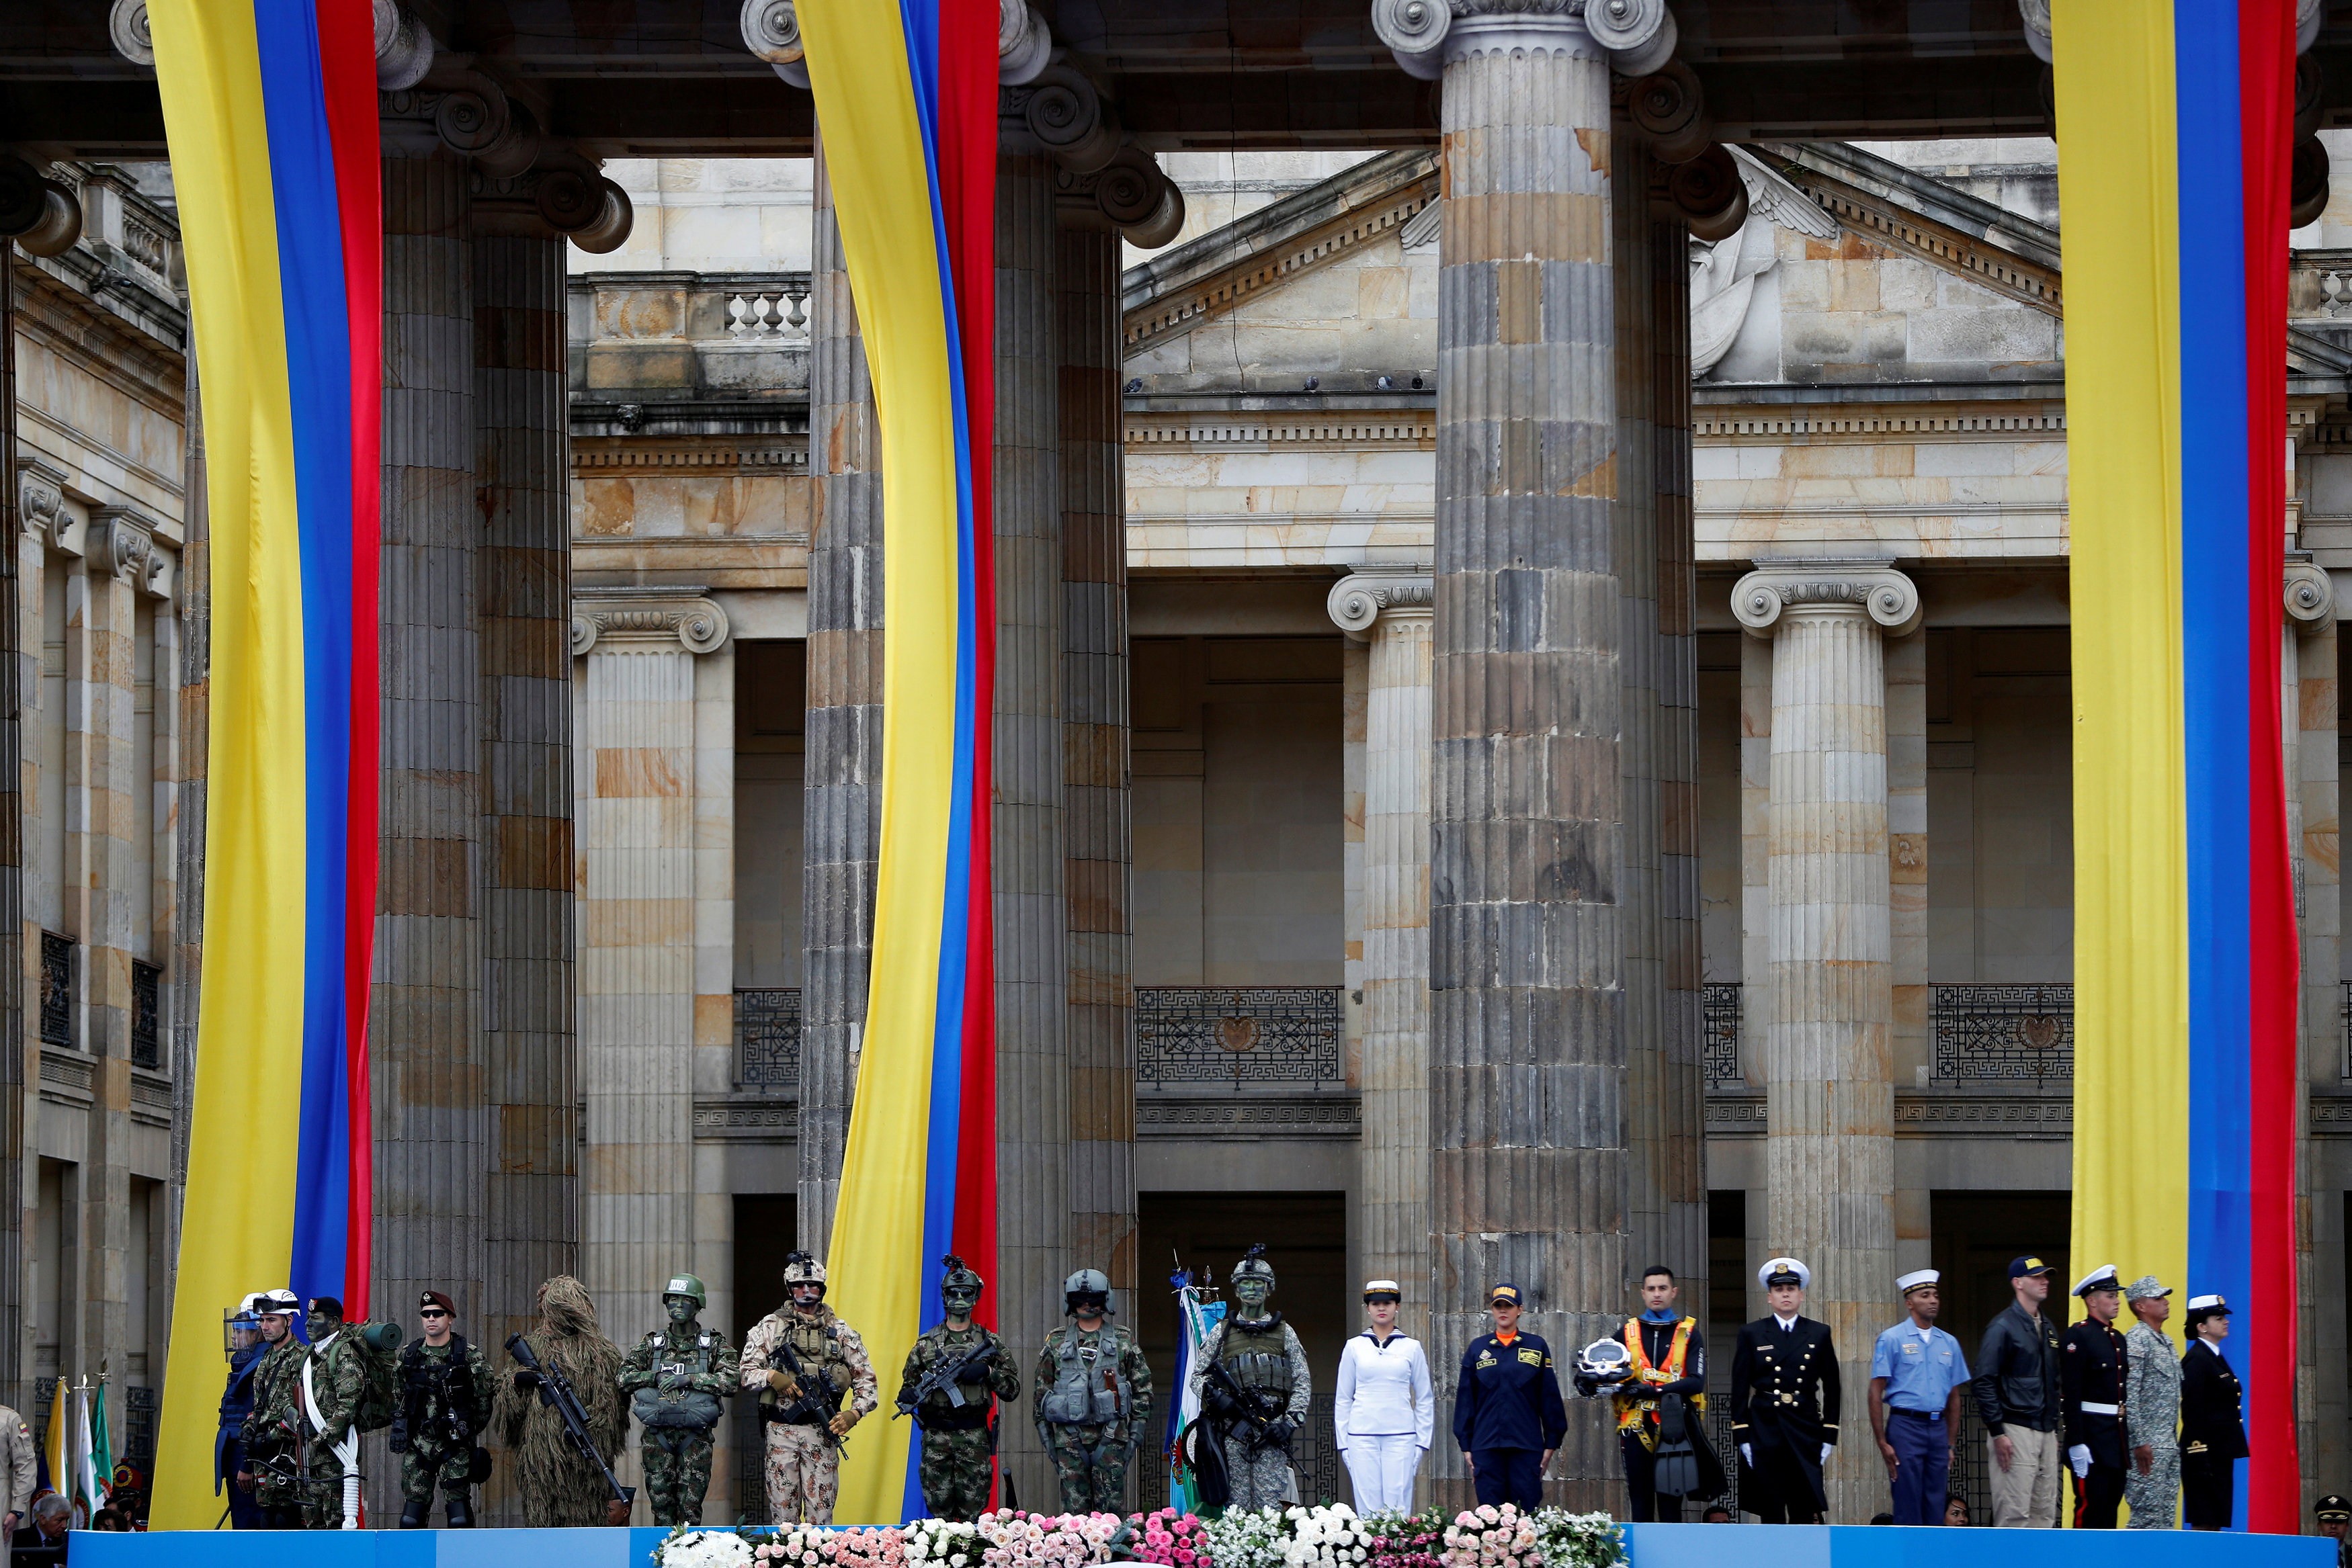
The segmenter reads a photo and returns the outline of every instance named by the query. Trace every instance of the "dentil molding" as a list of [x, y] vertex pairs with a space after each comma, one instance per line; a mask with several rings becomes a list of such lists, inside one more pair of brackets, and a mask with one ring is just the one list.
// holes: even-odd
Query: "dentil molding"
[[1922, 616], [1916, 584], [1883, 559], [1816, 559], [1761, 563], [1738, 582], [1732, 595], [1732, 611], [1749, 633], [1769, 640], [1787, 611], [1848, 607], [1870, 619], [1890, 635], [1901, 636], [1917, 628]]
[[571, 652], [578, 657], [595, 648], [665, 651], [674, 643], [695, 654], [712, 653], [726, 643], [731, 629], [724, 611], [698, 588], [575, 589], [571, 627]]

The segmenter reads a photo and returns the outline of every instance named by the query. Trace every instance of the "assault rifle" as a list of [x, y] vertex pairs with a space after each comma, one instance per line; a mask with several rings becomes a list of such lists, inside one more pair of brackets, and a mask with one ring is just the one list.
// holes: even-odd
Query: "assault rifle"
[[542, 1363], [522, 1334], [517, 1333], [505, 1343], [508, 1352], [520, 1365], [537, 1377], [541, 1401], [556, 1411], [565, 1426], [570, 1441], [580, 1455], [597, 1468], [611, 1491], [611, 1500], [626, 1505], [632, 1500], [633, 1491], [621, 1486], [612, 1469], [596, 1448], [584, 1411], [568, 1377], [551, 1359]]
[[1242, 1388], [1223, 1364], [1212, 1359], [1206, 1363], [1205, 1384], [1221, 1394], [1233, 1409], [1227, 1420], [1247, 1425], [1246, 1444], [1254, 1449], [1278, 1448], [1288, 1453], [1288, 1439], [1276, 1439], [1269, 1431], [1277, 1417], [1265, 1411], [1260, 1391]]
[[893, 1418], [916, 1414], [919, 1406], [931, 1396], [945, 1390], [950, 1407], [962, 1407], [971, 1402], [961, 1386], [971, 1375], [979, 1374], [1000, 1354], [1000, 1346], [993, 1342], [984, 1342], [954, 1364], [943, 1361], [936, 1364], [898, 1399]]
[[773, 1349], [783, 1360], [785, 1370], [800, 1387], [800, 1396], [788, 1406], [772, 1400], [761, 1404], [761, 1414], [763, 1421], [772, 1424], [793, 1424], [804, 1415], [813, 1415], [825, 1447], [845, 1452], [845, 1439], [831, 1432], [829, 1421], [842, 1396], [822, 1368], [809, 1369], [797, 1357], [787, 1340], [779, 1335]]

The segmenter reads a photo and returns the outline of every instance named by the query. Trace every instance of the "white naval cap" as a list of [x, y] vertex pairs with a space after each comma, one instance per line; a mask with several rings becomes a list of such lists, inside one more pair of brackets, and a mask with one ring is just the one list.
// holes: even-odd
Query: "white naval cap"
[[1899, 1293], [1906, 1295], [1914, 1290], [1924, 1287], [1939, 1285], [1940, 1272], [1935, 1269], [1918, 1270], [1901, 1276], [1895, 1281]]
[[1801, 1260], [1788, 1257], [1776, 1257], [1767, 1261], [1759, 1271], [1758, 1278], [1761, 1286], [1769, 1290], [1776, 1281], [1781, 1283], [1794, 1282], [1801, 1288], [1810, 1288], [1811, 1269]]
[[2193, 1314], [2200, 1313], [2206, 1315], [2232, 1315], [2231, 1310], [2222, 1296], [2219, 1294], [2210, 1294], [2190, 1298], [2187, 1304], [2188, 1312]]
[[1383, 1293], [1401, 1298], [1401, 1288], [1395, 1281], [1384, 1279], [1376, 1279], [1365, 1281], [1362, 1294], [1368, 1299], [1375, 1295]]
[[2096, 1291], [2116, 1291], [2119, 1293], [2122, 1288], [2115, 1264], [2105, 1264], [2095, 1269], [2076, 1283], [2072, 1291], [2074, 1296], [2081, 1297]]

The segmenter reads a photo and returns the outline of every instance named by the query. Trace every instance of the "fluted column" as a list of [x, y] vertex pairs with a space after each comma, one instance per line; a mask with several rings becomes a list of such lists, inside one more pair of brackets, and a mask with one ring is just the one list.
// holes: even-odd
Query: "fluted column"
[[[2342, 1009], [2338, 630], [2336, 599], [2327, 571], [2300, 559], [2287, 564], [2284, 576], [2284, 712], [2289, 830], [2295, 867], [2296, 912], [2302, 959], [2300, 1083], [2333, 1082], [2346, 1071]], [[2340, 1411], [2341, 1390], [2322, 1387], [2320, 1347], [2325, 1312], [2341, 1312], [2335, 1303], [2322, 1304], [2315, 1223], [2297, 1226], [2298, 1338], [2295, 1406], [2308, 1507], [2316, 1486], [2313, 1462], [2320, 1458], [2331, 1405]], [[2313, 1189], [2310, 1099], [2305, 1094], [2298, 1117], [2298, 1193]]]
[[[1606, 1331], [1622, 1310], [1626, 1263], [1623, 937], [1621, 919], [1620, 590], [1612, 543], [1618, 482], [1611, 258], [1610, 62], [1580, 16], [1504, 11], [1504, 0], [1473, 0], [1443, 37], [1444, 213], [1441, 233], [1431, 874], [1431, 1147], [1436, 1306], [1432, 1358], [1445, 1366], [1482, 1327], [1484, 1287], [1507, 1277], [1528, 1293], [1531, 1328], [1557, 1345], [1580, 1344]], [[1547, 1500], [1578, 1509], [1608, 1508], [1620, 1488], [1617, 1446], [1600, 1423], [1573, 1423]], [[1451, 1445], [1438, 1445], [1448, 1501], [1467, 1492]]]
[[473, 287], [466, 164], [456, 153], [441, 150], [383, 158], [384, 343], [381, 528], [382, 772], [378, 916], [370, 1035], [376, 1143], [375, 1289], [390, 1311], [413, 1311], [420, 1289], [443, 1289], [478, 1335], [483, 1323], [489, 1146], [482, 1034], [481, 835], [484, 819], [478, 551], [484, 521], [477, 509]]
[[1335, 584], [1328, 601], [1333, 620], [1350, 637], [1369, 643], [1363, 798], [1363, 1030], [1361, 1063], [1363, 1254], [1367, 1278], [1395, 1278], [1404, 1289], [1400, 1316], [1408, 1332], [1425, 1340], [1432, 1314], [1433, 1274], [1430, 1239], [1429, 1044], [1429, 748], [1433, 613], [1432, 580], [1416, 570], [1384, 572], [1367, 569]]
[[[1066, 1041], [1062, 517], [1055, 334], [1055, 202], [1052, 167], [1041, 157], [1014, 154], [1000, 159], [996, 186], [994, 513], [997, 646], [993, 728], [999, 1245], [992, 1305], [1003, 1334], [1025, 1363], [1059, 1316], [1058, 1285], [1067, 1271], [1069, 1213], [1069, 1065]], [[1053, 1479], [1030, 1421], [1007, 1421], [1001, 1433], [1003, 1456], [1021, 1492], [1043, 1497]]]
[[534, 1322], [537, 1282], [576, 1267], [577, 1100], [573, 1021], [573, 930], [568, 412], [564, 352], [565, 240], [512, 234], [473, 238], [477, 560], [480, 674], [482, 1011], [486, 1153], [484, 1296], [469, 1331], [492, 1344]]
[[1064, 198], [1056, 264], [1062, 477], [1067, 1040], [1070, 1074], [1069, 1244], [1074, 1265], [1105, 1270], [1120, 1306], [1131, 1312], [1137, 1289], [1131, 890], [1132, 872], [1128, 608], [1120, 392], [1119, 235], [1093, 208]]
[[732, 654], [726, 615], [695, 589], [577, 590], [570, 644], [582, 662], [575, 784], [580, 914], [578, 976], [579, 1079], [583, 1113], [580, 1270], [608, 1333], [625, 1342], [658, 1321], [659, 1285], [690, 1256], [696, 1231], [692, 1113], [697, 1047], [716, 1043], [704, 1037], [731, 996]]
[[1829, 1476], [1831, 1521], [1867, 1519], [1883, 1492], [1885, 1475], [1860, 1410], [1876, 1333], [1897, 1317], [1891, 1039], [1894, 977], [1891, 924], [1885, 636], [1908, 634], [1919, 622], [1919, 597], [1911, 580], [1877, 561], [1804, 561], [1759, 567], [1734, 588], [1733, 612], [1752, 634], [1773, 641], [1766, 972], [1774, 999], [1763, 1049], [1767, 1092], [1767, 1245], [1807, 1262], [1813, 1273], [1804, 1312], [1831, 1326], [1850, 1404]]
[[811, 474], [814, 494], [809, 557], [804, 799], [803, 1043], [799, 1099], [798, 1243], [821, 1256], [827, 1250], [853, 1098], [866, 1006], [878, 845], [883, 679], [883, 544], [878, 436], [871, 383], [840, 246], [821, 140], [815, 168], [811, 306]]

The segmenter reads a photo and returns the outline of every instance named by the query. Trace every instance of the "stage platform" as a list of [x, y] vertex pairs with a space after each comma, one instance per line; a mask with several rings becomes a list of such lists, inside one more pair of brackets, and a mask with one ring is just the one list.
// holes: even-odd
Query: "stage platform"
[[[651, 1552], [667, 1532], [656, 1527], [622, 1530], [378, 1531], [303, 1533], [294, 1550], [266, 1550], [257, 1532], [192, 1531], [132, 1534], [75, 1532], [68, 1549], [70, 1568], [247, 1568], [284, 1557], [310, 1568], [648, 1568]], [[2034, 1550], [2018, 1532], [1979, 1529], [1679, 1524], [1628, 1526], [1631, 1568], [2014, 1568], [2019, 1550], [2065, 1551], [2058, 1541]], [[2131, 1568], [2336, 1568], [2336, 1544], [2326, 1538], [2147, 1531], [2117, 1535], [2113, 1547], [2129, 1553]]]

